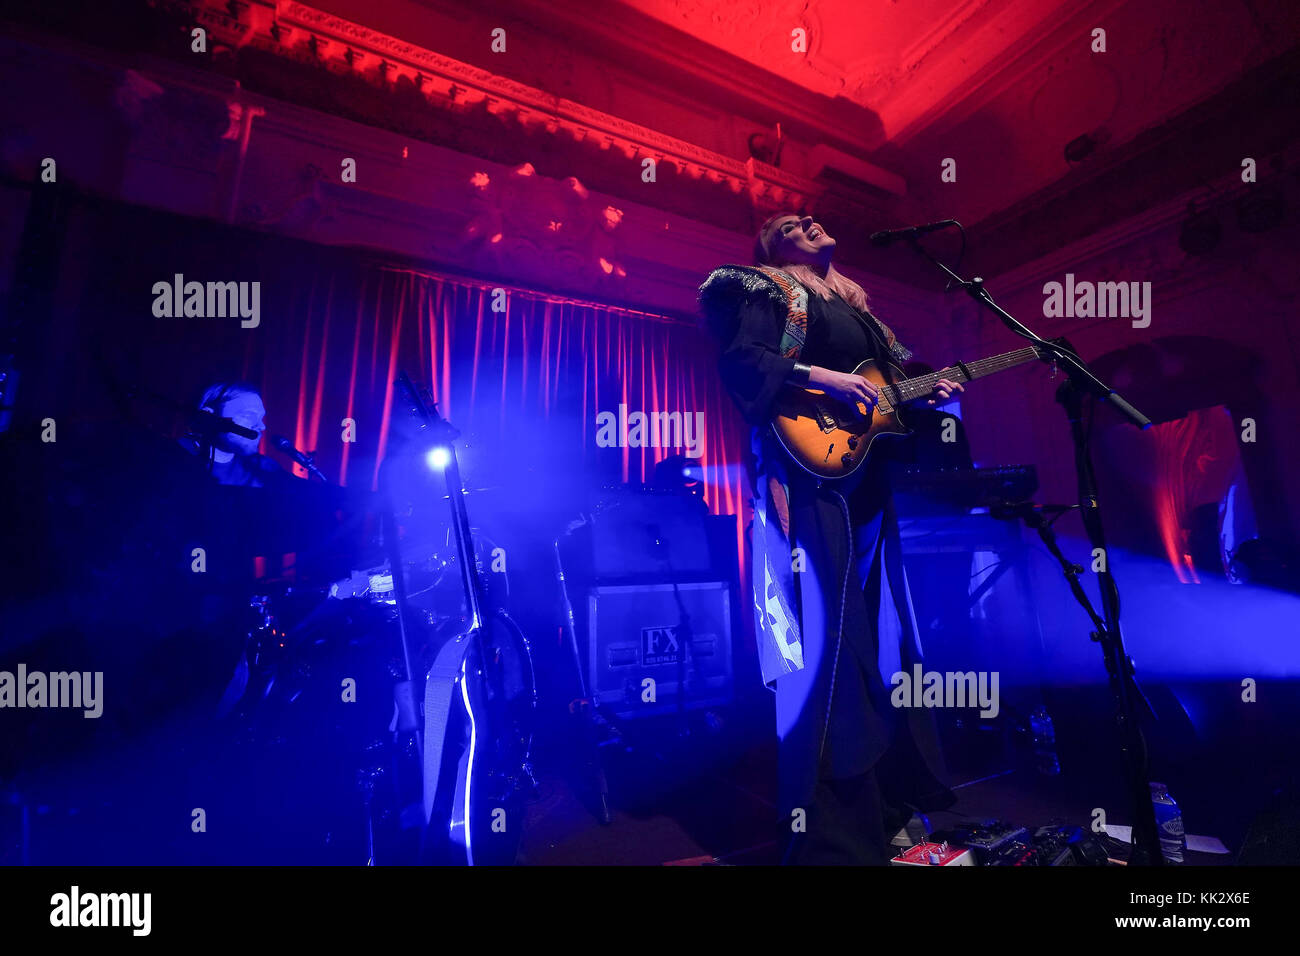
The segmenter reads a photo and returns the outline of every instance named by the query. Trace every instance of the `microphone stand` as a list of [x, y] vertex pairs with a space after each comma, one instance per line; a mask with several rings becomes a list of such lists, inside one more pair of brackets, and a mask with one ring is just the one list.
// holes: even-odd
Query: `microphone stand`
[[210, 476], [214, 471], [216, 462], [215, 455], [217, 438], [228, 433], [254, 440], [260, 436], [252, 429], [239, 425], [232, 420], [205, 409], [193, 410], [188, 413], [188, 424], [200, 450], [206, 449], [205, 457], [207, 464], [207, 469]]
[[[1102, 620], [1092, 615], [1094, 628], [1089, 637], [1100, 644], [1115, 705], [1121, 755], [1132, 802], [1133, 818], [1131, 865], [1164, 866], [1164, 862], [1147, 777], [1149, 754], [1136, 716], [1135, 700], [1144, 699], [1135, 679], [1133, 662], [1124, 648], [1119, 619], [1119, 593], [1107, 559], [1097, 574], [1102, 607]], [[981, 307], [993, 313], [1011, 331], [1054, 356], [1068, 376], [1056, 394], [1066, 413], [1074, 449], [1081, 518], [1092, 549], [1106, 555], [1098, 489], [1082, 417], [1082, 401], [1085, 394], [1109, 403], [1126, 419], [1142, 430], [1150, 427], [1151, 421], [1093, 374], [1072, 351], [1060, 344], [1044, 340], [995, 303], [979, 276], [966, 281], [922, 246], [915, 234], [906, 238], [914, 251], [937, 267], [949, 280], [948, 290], [958, 285]]]
[[[566, 630], [576, 678], [578, 697], [570, 700], [568, 708], [572, 722], [577, 729], [583, 772], [592, 787], [596, 801], [596, 817], [602, 825], [609, 825], [614, 818], [610, 809], [608, 779], [604, 768], [594, 703], [589, 695], [576, 633], [576, 622], [568, 591], [561, 551], [561, 538], [556, 538], [552, 544], [556, 577], [562, 602], [563, 623]], [[577, 525], [571, 525], [567, 535]]]
[[314, 463], [314, 455], [306, 452], [295, 451], [290, 457], [291, 457], [307, 471], [311, 475], [316, 477], [325, 484], [330, 484], [329, 480]]
[[669, 575], [674, 598], [679, 614], [678, 635], [678, 655], [676, 663], [677, 683], [676, 701], [679, 737], [685, 738], [690, 736], [690, 728], [687, 716], [686, 699], [687, 669], [686, 655], [691, 644], [692, 632], [690, 617], [682, 597], [676, 575], [672, 566], [671, 553], [658, 525], [651, 525], [649, 529], [653, 548], [659, 552], [657, 556]]

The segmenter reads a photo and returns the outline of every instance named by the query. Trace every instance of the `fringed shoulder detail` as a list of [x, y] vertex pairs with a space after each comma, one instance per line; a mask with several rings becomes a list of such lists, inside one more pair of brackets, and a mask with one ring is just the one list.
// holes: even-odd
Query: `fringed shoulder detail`
[[864, 313], [875, 322], [885, 336], [886, 345], [894, 361], [900, 364], [910, 361], [913, 357], [913, 353], [899, 341], [891, 328], [868, 310]]
[[786, 296], [773, 280], [756, 268], [734, 265], [724, 265], [713, 270], [699, 288], [698, 303], [702, 314], [711, 328], [724, 327], [732, 321], [740, 304], [765, 297], [782, 310], [786, 307]]

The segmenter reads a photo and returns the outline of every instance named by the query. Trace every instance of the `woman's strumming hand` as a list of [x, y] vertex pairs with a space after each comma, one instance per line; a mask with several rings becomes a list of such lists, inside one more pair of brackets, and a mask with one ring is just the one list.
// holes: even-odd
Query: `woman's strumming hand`
[[866, 404], [868, 412], [878, 403], [879, 389], [876, 385], [859, 375], [834, 371], [813, 365], [809, 378], [809, 386], [820, 389], [858, 410], [858, 403]]

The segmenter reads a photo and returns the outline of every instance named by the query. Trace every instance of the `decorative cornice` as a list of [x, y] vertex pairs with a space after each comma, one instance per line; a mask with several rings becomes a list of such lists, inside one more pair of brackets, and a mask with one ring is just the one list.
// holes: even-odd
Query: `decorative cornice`
[[[281, 56], [311, 57], [336, 73], [352, 73], [383, 85], [393, 85], [401, 78], [408, 79], [433, 106], [441, 109], [481, 107], [491, 114], [579, 142], [590, 141], [638, 162], [650, 157], [688, 177], [725, 185], [734, 195], [747, 194], [759, 208], [814, 206], [825, 190], [823, 185], [756, 161], [743, 162], [571, 100], [560, 97], [344, 19], [295, 0], [282, 0], [273, 7], [250, 8], [236, 19], [222, 0], [189, 0], [184, 4], [218, 41], [238, 48], [251, 47]], [[170, 0], [153, 0], [157, 6]]]
[[[1224, 209], [1259, 185], [1242, 183], [1239, 171], [1223, 175], [1214, 182], [1180, 194], [1145, 210], [1141, 213], [1115, 222], [1110, 226], [991, 278], [1005, 294], [1012, 294], [1048, 279], [1059, 279], [1060, 275], [1081, 262], [1087, 262], [1126, 246], [1153, 243], [1158, 236], [1186, 218], [1189, 204], [1195, 204], [1198, 209]], [[1256, 157], [1261, 169], [1276, 165], [1289, 170], [1300, 168], [1300, 148], [1294, 148], [1272, 156]], [[1204, 271], [1214, 268], [1214, 260], [1207, 259], [1202, 264]]]

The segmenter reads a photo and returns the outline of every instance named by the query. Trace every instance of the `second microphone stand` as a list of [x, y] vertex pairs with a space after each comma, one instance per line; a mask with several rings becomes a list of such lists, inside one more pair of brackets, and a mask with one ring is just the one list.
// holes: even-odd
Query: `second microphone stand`
[[1081, 518], [1094, 554], [1104, 556], [1097, 574], [1102, 606], [1102, 618], [1099, 622], [1093, 614], [1094, 631], [1090, 635], [1101, 647], [1116, 708], [1116, 720], [1122, 760], [1132, 803], [1133, 820], [1131, 864], [1161, 866], [1164, 862], [1148, 781], [1148, 751], [1137, 718], [1135, 702], [1143, 698], [1136, 681], [1133, 662], [1124, 647], [1119, 620], [1119, 594], [1106, 553], [1098, 491], [1085, 428], [1082, 421], [1082, 400], [1085, 395], [1110, 403], [1123, 417], [1142, 430], [1151, 426], [1150, 420], [1094, 375], [1074, 353], [1059, 343], [1044, 340], [995, 303], [979, 276], [965, 280], [924, 248], [914, 233], [907, 239], [914, 250], [949, 277], [949, 288], [960, 287], [983, 308], [993, 313], [1012, 331], [1051, 355], [1069, 377], [1056, 394], [1066, 413], [1074, 449]]

